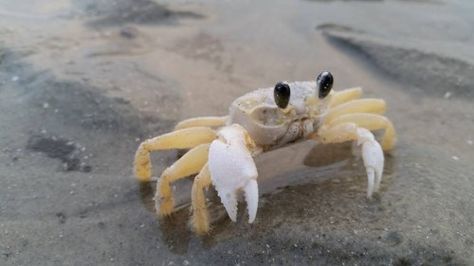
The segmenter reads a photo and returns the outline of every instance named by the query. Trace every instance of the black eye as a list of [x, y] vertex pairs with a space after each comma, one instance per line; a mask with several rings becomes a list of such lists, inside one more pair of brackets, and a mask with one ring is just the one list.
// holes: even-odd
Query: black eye
[[278, 107], [283, 109], [286, 108], [289, 102], [290, 96], [290, 88], [288, 84], [280, 82], [279, 82], [275, 85], [274, 90], [274, 98], [275, 102]]
[[333, 77], [331, 73], [327, 71], [324, 71], [320, 73], [316, 79], [316, 82], [318, 87], [319, 93], [319, 97], [320, 99], [324, 98], [328, 95], [331, 90], [333, 86], [334, 81]]

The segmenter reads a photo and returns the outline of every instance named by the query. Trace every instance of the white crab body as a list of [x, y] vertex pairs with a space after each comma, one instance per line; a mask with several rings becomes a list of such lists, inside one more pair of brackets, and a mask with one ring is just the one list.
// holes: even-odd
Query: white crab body
[[316, 82], [304, 81], [306, 82], [295, 82], [288, 84], [291, 88], [291, 96], [288, 107], [283, 111], [275, 104], [273, 88], [269, 88], [259, 89], [244, 95], [236, 99], [230, 106], [228, 124], [238, 124], [245, 128], [256, 144], [264, 147], [271, 148], [280, 146], [304, 137], [313, 132], [316, 127], [320, 124], [321, 116], [327, 108], [328, 97], [322, 100], [318, 99], [314, 92], [316, 91]]
[[[236, 222], [238, 193], [243, 191], [247, 204], [250, 224], [255, 220], [258, 204], [258, 172], [253, 159], [258, 154], [302, 140], [310, 139], [324, 143], [338, 143], [352, 140], [360, 150], [367, 173], [368, 183], [367, 196], [371, 197], [372, 193], [379, 189], [382, 176], [384, 162], [383, 149], [388, 150], [394, 147], [396, 137], [393, 126], [387, 118], [381, 115], [385, 112], [385, 101], [378, 99], [358, 99], [363, 91], [359, 87], [338, 92], [331, 91], [333, 79], [329, 72], [322, 72], [315, 81], [284, 83], [280, 82], [273, 88], [257, 89], [238, 98], [230, 105], [228, 117], [202, 117], [185, 120], [176, 125], [176, 131], [143, 142], [137, 151], [135, 159], [135, 174], [143, 181], [149, 180], [151, 173], [149, 152], [153, 150], [176, 148], [193, 148], [164, 172], [158, 183], [156, 199], [160, 214], [166, 215], [172, 213], [174, 204], [170, 182], [199, 172], [194, 181], [192, 194], [193, 214], [193, 225], [197, 233], [206, 233], [209, 229], [203, 189], [212, 183], [215, 187], [222, 202], [231, 220]], [[370, 130], [385, 129], [381, 146]]]
[[[331, 97], [318, 98], [316, 94], [317, 88], [316, 82], [307, 81], [287, 83], [291, 90], [291, 96], [288, 106], [283, 109], [277, 106], [274, 99], [274, 88], [257, 89], [238, 98], [231, 104], [226, 126], [218, 130], [219, 138], [211, 144], [209, 156], [209, 165], [212, 181], [231, 220], [235, 221], [237, 212], [237, 194], [240, 189], [245, 192], [249, 215], [249, 222], [253, 222], [258, 204], [258, 189], [254, 185], [258, 175], [252, 156], [299, 140], [303, 140], [311, 134], [317, 132], [324, 119]], [[383, 155], [381, 147], [375, 140], [371, 132], [367, 130], [354, 128], [358, 136], [356, 140], [358, 145], [362, 145], [362, 151], [369, 180], [368, 197], [372, 195], [373, 191], [377, 190], [380, 182], [383, 165]]]
[[319, 123], [321, 118], [320, 114], [325, 110], [326, 104], [319, 100], [314, 93], [316, 86], [316, 82], [295, 82], [290, 84], [292, 96], [289, 102], [289, 108], [282, 110], [275, 104], [273, 88], [259, 89], [237, 98], [231, 105], [228, 119], [225, 127], [218, 130], [219, 138], [212, 143], [209, 152], [209, 167], [212, 181], [217, 190], [222, 202], [226, 209], [231, 220], [235, 221], [237, 212], [237, 193], [240, 188], [245, 193], [249, 214], [249, 223], [253, 222], [256, 214], [258, 203], [258, 188], [255, 181], [258, 175], [256, 167], [252, 157], [264, 150], [269, 150], [303, 138], [312, 133]]

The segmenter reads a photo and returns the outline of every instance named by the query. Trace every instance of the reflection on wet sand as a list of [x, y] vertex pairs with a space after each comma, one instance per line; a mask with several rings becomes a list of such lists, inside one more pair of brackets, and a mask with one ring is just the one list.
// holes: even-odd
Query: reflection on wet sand
[[[305, 214], [292, 211], [286, 212], [287, 208], [274, 208], [278, 204], [271, 201], [284, 199], [289, 189], [306, 193], [302, 191], [324, 190], [332, 194], [347, 193], [347, 185], [350, 191], [359, 192], [349, 194], [355, 199], [364, 199], [365, 187], [361, 184], [366, 184], [365, 171], [360, 158], [353, 158], [351, 147], [349, 143], [325, 145], [301, 142], [291, 147], [282, 148], [262, 155], [256, 158], [257, 166], [259, 170], [259, 191], [262, 197], [260, 201], [259, 208], [263, 214], [258, 214], [260, 222], [264, 224], [270, 223], [275, 217], [284, 216], [290, 216], [294, 219], [306, 219]], [[169, 246], [174, 252], [181, 253], [186, 251], [190, 237], [193, 233], [190, 224], [191, 211], [190, 207], [192, 178], [173, 183], [173, 189], [176, 201], [174, 213], [168, 217], [158, 217], [160, 225], [160, 230]], [[229, 233], [229, 229], [236, 225], [227, 219], [227, 215], [213, 186], [206, 193], [208, 210], [212, 229], [211, 233], [202, 237], [202, 241], [210, 248], [218, 243], [219, 235]], [[148, 182], [140, 184], [140, 197], [147, 210], [156, 215], [154, 198], [156, 182]], [[390, 186], [394, 166], [394, 158], [389, 153], [386, 158], [381, 194]], [[246, 207], [241, 196], [239, 204], [239, 224], [246, 224]], [[380, 207], [380, 195], [376, 194], [373, 199], [368, 201], [375, 209]], [[283, 203], [290, 205], [296, 203], [291, 201]]]

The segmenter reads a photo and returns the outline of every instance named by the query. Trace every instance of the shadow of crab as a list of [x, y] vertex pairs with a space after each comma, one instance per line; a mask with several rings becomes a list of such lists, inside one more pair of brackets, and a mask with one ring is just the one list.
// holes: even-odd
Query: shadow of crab
[[[227, 217], [225, 210], [212, 186], [206, 193], [208, 208], [211, 220], [211, 233], [200, 237], [205, 247], [212, 247], [220, 240], [236, 236], [255, 236], [262, 235], [284, 224], [297, 224], [302, 225], [313, 223], [323, 226], [348, 226], [350, 221], [369, 222], [377, 221], [382, 218], [384, 209], [380, 194], [375, 196], [372, 200], [367, 200], [365, 194], [367, 183], [364, 166], [361, 159], [352, 155], [350, 143], [338, 144], [324, 144], [309, 145], [303, 142], [289, 147], [266, 153], [256, 159], [259, 170], [259, 186], [261, 194], [258, 214], [255, 223], [251, 225], [247, 224], [246, 207], [243, 202], [239, 202], [238, 223], [232, 223]], [[176, 210], [171, 216], [160, 218], [160, 230], [170, 250], [180, 254], [186, 252], [193, 233], [190, 225], [191, 209], [190, 211], [192, 178], [188, 178], [174, 183], [176, 206]], [[140, 189], [142, 201], [149, 211], [156, 214], [154, 198], [156, 182], [142, 183]], [[390, 182], [395, 161], [389, 154], [386, 158], [384, 179], [381, 192], [385, 191]], [[298, 150], [302, 151], [296, 156], [288, 156]]]

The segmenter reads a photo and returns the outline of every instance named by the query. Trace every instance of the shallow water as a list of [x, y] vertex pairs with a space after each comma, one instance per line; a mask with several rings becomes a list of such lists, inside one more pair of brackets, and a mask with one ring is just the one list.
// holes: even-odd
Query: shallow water
[[[473, 20], [474, 4], [469, 1], [283, 1], [242, 1], [235, 3], [216, 1], [164, 1], [162, 5], [149, 0], [55, 1], [0, 1], [0, 249], [0, 265], [80, 265], [263, 264], [381, 264], [387, 265], [434, 264], [472, 264], [474, 243], [473, 159], [474, 155], [474, 107], [471, 103], [474, 85]], [[278, 80], [308, 80], [324, 69], [330, 70], [336, 78], [336, 89], [362, 85], [367, 96], [384, 98], [389, 105], [387, 114], [393, 121], [400, 137], [396, 149], [387, 155], [382, 191], [372, 200], [365, 199], [366, 179], [360, 160], [352, 157], [349, 147], [293, 147], [257, 159], [263, 192], [279, 191], [262, 197], [256, 222], [252, 225], [246, 224], [245, 205], [240, 206], [239, 220], [235, 225], [226, 218], [219, 204], [211, 205], [216, 223], [211, 234], [201, 239], [191, 233], [187, 224], [189, 212], [185, 207], [169, 219], [158, 219], [153, 212], [153, 183], [141, 186], [132, 178], [131, 161], [139, 140], [169, 131], [179, 119], [201, 115], [223, 115], [234, 98], [254, 88], [271, 86]], [[155, 175], [176, 159], [176, 151], [154, 154]], [[176, 184], [177, 191], [189, 191], [190, 180]]]

